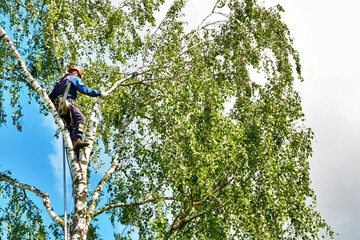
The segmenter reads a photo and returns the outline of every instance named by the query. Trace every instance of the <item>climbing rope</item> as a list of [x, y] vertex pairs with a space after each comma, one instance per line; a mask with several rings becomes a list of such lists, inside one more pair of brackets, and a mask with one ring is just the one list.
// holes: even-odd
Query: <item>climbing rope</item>
[[[69, 170], [70, 170], [70, 174], [72, 183], [72, 189], [74, 185], [72, 170], [71, 167], [69, 160], [68, 153], [67, 155], [67, 150], [65, 149], [66, 156]], [[70, 217], [72, 217], [72, 210], [73, 206], [72, 208], [73, 200], [73, 195], [71, 194], [70, 210]]]
[[5, 43], [4, 52], [5, 52], [4, 56], [3, 73], [3, 80], [1, 84], [0, 103], [1, 104], [0, 109], [0, 129], [2, 124], [3, 118], [3, 90], [5, 82], [5, 76], [6, 64], [7, 54], [6, 56], [7, 52], [6, 49], [6, 45]]
[[[74, 183], [73, 178], [73, 176], [69, 159], [65, 145], [65, 142], [63, 138], [63, 173], [64, 181], [63, 179], [64, 185], [64, 226], [64, 232], [65, 238], [63, 239], [67, 240], [67, 230], [68, 232], [67, 225], [67, 209], [66, 204], [67, 206], [66, 188], [66, 162], [67, 162], [70, 173], [72, 183], [72, 187]], [[72, 216], [72, 211], [73, 195], [71, 195], [71, 199], [70, 212], [71, 210], [70, 216]]]
[[64, 188], [64, 239], [67, 240], [67, 218], [66, 201], [66, 171], [65, 154], [66, 154], [65, 143], [64, 138], [63, 140], [63, 174], [64, 180], [63, 178]]

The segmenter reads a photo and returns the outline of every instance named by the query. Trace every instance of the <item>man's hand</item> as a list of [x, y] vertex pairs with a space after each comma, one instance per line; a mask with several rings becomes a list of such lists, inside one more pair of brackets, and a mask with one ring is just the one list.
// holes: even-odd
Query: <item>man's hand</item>
[[101, 92], [100, 90], [100, 98], [105, 99], [108, 95], [109, 94], [105, 92]]

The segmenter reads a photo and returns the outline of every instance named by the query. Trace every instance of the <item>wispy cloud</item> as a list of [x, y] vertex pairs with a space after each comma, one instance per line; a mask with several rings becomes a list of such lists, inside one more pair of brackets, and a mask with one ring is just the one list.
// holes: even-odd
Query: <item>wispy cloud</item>
[[[63, 144], [62, 139], [61, 137], [57, 139], [55, 137], [51, 142], [52, 149], [52, 153], [48, 155], [49, 162], [52, 168], [52, 172], [55, 178], [56, 183], [54, 187], [59, 194], [63, 196], [63, 190], [64, 192], [63, 185]], [[49, 128], [54, 132], [58, 129], [52, 117], [51, 116], [47, 116], [43, 118], [43, 125]], [[66, 171], [67, 178], [66, 179], [67, 183], [71, 183], [70, 173], [66, 162], [67, 173]]]
[[49, 160], [52, 167], [52, 172], [56, 180], [56, 185], [55, 187], [59, 193], [63, 194], [63, 163], [62, 159], [63, 159], [62, 145], [62, 141], [59, 137], [59, 139], [55, 139], [51, 142], [53, 150], [53, 152], [52, 153], [48, 155]]

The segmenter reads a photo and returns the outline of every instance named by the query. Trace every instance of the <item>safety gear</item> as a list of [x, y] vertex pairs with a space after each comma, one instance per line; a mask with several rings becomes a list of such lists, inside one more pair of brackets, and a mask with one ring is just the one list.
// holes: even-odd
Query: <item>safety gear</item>
[[80, 76], [80, 80], [83, 76], [83, 72], [81, 68], [77, 66], [71, 66], [68, 70], [69, 74], [70, 72], [70, 71], [74, 70], [78, 71], [78, 72]]
[[66, 89], [69, 83], [70, 83], [70, 88], [67, 97], [76, 100], [79, 92], [92, 97], [97, 97], [100, 95], [98, 90], [95, 90], [88, 87], [82, 82], [80, 78], [72, 75], [73, 74], [67, 73], [61, 80], [58, 84], [56, 84], [54, 88], [52, 93], [49, 96], [53, 102], [58, 95], [64, 95]]
[[108, 95], [109, 94], [105, 92], [101, 92], [100, 90], [100, 98], [105, 99]]
[[57, 109], [60, 115], [63, 116], [67, 114], [71, 108], [71, 104], [67, 98], [64, 102], [63, 96], [58, 96], [58, 97], [55, 101], [56, 106], [57, 104]]
[[75, 137], [73, 140], [73, 150], [76, 151], [80, 149], [81, 148], [87, 147], [91, 144], [87, 142], [83, 142], [81, 138], [82, 137]]
[[63, 96], [60, 95], [57, 97], [58, 101], [58, 111], [60, 114], [62, 116], [67, 114], [71, 107], [71, 103], [69, 101], [67, 97], [68, 95], [69, 90], [71, 85], [71, 81], [68, 83]]
[[74, 129], [77, 129], [78, 132], [83, 133], [84, 131], [84, 125], [85, 124], [79, 123], [77, 127]]

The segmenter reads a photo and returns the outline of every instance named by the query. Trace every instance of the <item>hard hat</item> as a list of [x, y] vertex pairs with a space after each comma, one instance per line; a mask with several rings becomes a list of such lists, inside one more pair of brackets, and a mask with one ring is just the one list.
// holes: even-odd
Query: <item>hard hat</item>
[[68, 70], [69, 73], [71, 70], [77, 70], [80, 76], [81, 79], [83, 76], [83, 72], [81, 68], [77, 66], [71, 66]]

